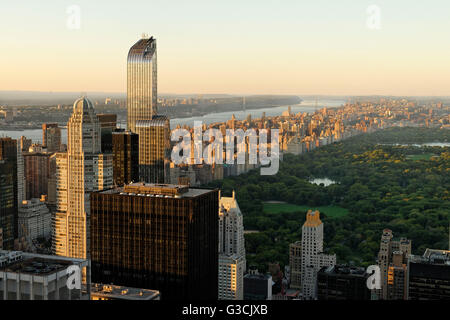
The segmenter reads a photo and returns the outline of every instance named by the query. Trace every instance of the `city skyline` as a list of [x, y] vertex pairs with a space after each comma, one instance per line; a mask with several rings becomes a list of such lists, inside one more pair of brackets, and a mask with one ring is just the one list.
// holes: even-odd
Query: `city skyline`
[[[435, 7], [418, 1], [394, 3], [382, 0], [339, 3], [328, 1], [316, 4], [287, 1], [282, 7], [273, 2], [237, 4], [233, 3], [183, 2], [172, 3], [133, 1], [133, 5], [123, 5], [116, 1], [90, 3], [86, 1], [47, 1], [43, 3], [7, 4], [3, 7], [5, 30], [13, 30], [2, 36], [5, 56], [0, 89], [5, 90], [104, 92], [126, 92], [126, 68], [123, 63], [130, 45], [138, 40], [142, 32], [155, 37], [159, 44], [159, 92], [182, 93], [285, 94], [437, 96], [449, 96], [450, 66], [447, 57], [450, 47], [444, 40], [449, 24], [445, 16], [447, 2], [434, 0]], [[373, 12], [367, 9], [374, 4], [380, 9], [380, 28], [371, 29], [367, 23]], [[74, 5], [79, 7], [79, 30], [70, 19], [76, 12]], [[17, 39], [26, 39], [27, 47]]]

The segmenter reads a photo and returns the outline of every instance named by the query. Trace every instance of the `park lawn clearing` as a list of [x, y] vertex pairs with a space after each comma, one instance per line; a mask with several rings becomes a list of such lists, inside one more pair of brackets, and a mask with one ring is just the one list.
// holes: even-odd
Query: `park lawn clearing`
[[406, 159], [411, 160], [417, 161], [424, 160], [429, 160], [436, 155], [429, 153], [425, 153], [427, 154], [422, 154], [408, 155], [407, 154]]
[[317, 210], [321, 213], [324, 213], [327, 217], [334, 218], [338, 218], [344, 216], [348, 214], [348, 210], [344, 208], [337, 206], [321, 206], [313, 207], [305, 205], [298, 205], [286, 203], [267, 203], [267, 202], [263, 204], [263, 211], [266, 213], [272, 213], [291, 212], [300, 211]]

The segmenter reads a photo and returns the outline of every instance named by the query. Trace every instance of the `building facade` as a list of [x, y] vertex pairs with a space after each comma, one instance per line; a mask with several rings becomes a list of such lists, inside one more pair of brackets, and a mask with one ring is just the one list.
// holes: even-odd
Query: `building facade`
[[[89, 300], [90, 292], [90, 267], [89, 260], [28, 253], [17, 251], [0, 251], [0, 300]], [[73, 273], [72, 268], [79, 267], [79, 270], [86, 270], [87, 277], [81, 282], [81, 289], [69, 289], [67, 285], [69, 281], [69, 276]]]
[[157, 65], [156, 40], [153, 37], [149, 38], [142, 38], [131, 47], [128, 54], [127, 65], [127, 129], [136, 134], [136, 121], [141, 120], [152, 120], [157, 111]]
[[320, 219], [320, 215], [319, 211], [315, 211], [309, 210], [306, 216], [306, 220], [302, 228], [301, 259], [301, 282], [303, 299], [317, 299], [317, 273], [323, 266], [332, 266], [336, 264], [336, 255], [328, 255], [323, 253], [323, 224]]
[[112, 153], [113, 148], [112, 141], [112, 132], [116, 129], [117, 125], [117, 114], [98, 114], [97, 116], [99, 120], [100, 128], [101, 150], [102, 153]]
[[[383, 232], [380, 243], [380, 250], [378, 256], [378, 264], [380, 268], [381, 276], [381, 290], [377, 290], [378, 299], [388, 300], [390, 296], [398, 296], [398, 292], [404, 291], [404, 280], [402, 283], [398, 282], [400, 275], [396, 279], [394, 284], [393, 277], [395, 270], [401, 273], [400, 269], [406, 268], [408, 256], [411, 254], [411, 241], [404, 238], [397, 240], [394, 239], [392, 231], [386, 228]], [[396, 256], [396, 263], [394, 264], [393, 262], [394, 252]], [[398, 288], [394, 286], [401, 286]], [[395, 290], [397, 293], [393, 294]]]
[[371, 293], [367, 286], [367, 280], [369, 276], [364, 268], [338, 265], [321, 268], [317, 275], [318, 289], [318, 300], [371, 300]]
[[61, 129], [59, 128], [57, 123], [45, 123], [42, 125], [43, 137], [42, 143], [43, 147], [47, 149], [47, 152], [53, 153], [54, 152], [58, 152], [60, 151], [61, 143]]
[[408, 261], [408, 300], [450, 300], [450, 251], [444, 250], [426, 249], [425, 253], [421, 256], [412, 255]]
[[100, 126], [91, 101], [86, 98], [81, 98], [74, 102], [74, 109], [68, 124], [68, 153], [57, 154], [56, 162], [57, 170], [57, 210], [54, 220], [54, 236], [53, 243], [55, 254], [69, 257], [84, 258], [88, 257], [89, 241], [89, 220], [90, 207], [89, 196], [91, 192], [112, 187], [112, 154], [101, 154]]
[[156, 115], [150, 120], [137, 120], [135, 123], [135, 128], [136, 132], [139, 136], [139, 170], [140, 180], [149, 183], [165, 183], [169, 181], [170, 153], [170, 120], [165, 116]]
[[22, 204], [19, 207], [18, 217], [19, 231], [19, 238], [24, 238], [27, 243], [31, 245], [33, 242], [39, 238], [50, 238], [52, 233], [51, 234], [52, 223], [51, 214], [45, 203], [35, 198], [30, 200], [23, 200]]
[[219, 207], [219, 283], [218, 298], [224, 300], [243, 300], [244, 296], [244, 288], [243, 279], [246, 268], [245, 245], [243, 219], [242, 213], [236, 200], [234, 190], [231, 197], [220, 197]]
[[250, 270], [244, 277], [244, 300], [272, 300], [272, 284], [273, 286], [272, 276], [269, 274], [262, 274], [255, 270]]
[[290, 244], [289, 253], [289, 261], [290, 281], [290, 288], [295, 289], [301, 289], [301, 241], [297, 241], [297, 242]]
[[25, 187], [27, 199], [39, 198], [43, 195], [48, 195], [48, 186], [50, 174], [49, 165], [50, 167], [50, 160], [51, 154], [42, 152], [23, 152], [24, 165]]
[[91, 193], [91, 242], [92, 278], [95, 283], [113, 283], [117, 285], [160, 290], [162, 300], [217, 300], [218, 284], [218, 227], [217, 218], [219, 197], [217, 190], [195, 189], [186, 186], [134, 183], [127, 186]]
[[0, 227], [3, 231], [3, 249], [13, 250], [14, 246], [14, 241], [18, 236], [18, 186], [17, 163], [17, 141], [10, 138], [0, 138]]
[[138, 135], [129, 131], [125, 131], [122, 129], [118, 129], [112, 133], [113, 157], [113, 182], [115, 186], [122, 186], [130, 183], [139, 181], [139, 139]]

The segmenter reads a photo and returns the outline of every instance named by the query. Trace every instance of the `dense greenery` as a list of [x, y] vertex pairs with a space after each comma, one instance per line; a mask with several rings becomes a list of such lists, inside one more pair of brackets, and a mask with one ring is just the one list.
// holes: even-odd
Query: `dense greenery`
[[[325, 230], [325, 247], [330, 252], [337, 254], [338, 262], [352, 263], [365, 266], [374, 263], [378, 252], [381, 233], [384, 228], [392, 229], [395, 237], [406, 237], [412, 240], [413, 253], [420, 254], [427, 248], [447, 249], [450, 206], [450, 147], [426, 147], [387, 145], [393, 143], [450, 142], [450, 131], [424, 128], [391, 128], [371, 134], [365, 134], [337, 143], [323, 147], [299, 156], [285, 155], [278, 174], [273, 176], [261, 176], [259, 170], [254, 170], [246, 174], [213, 182], [210, 186], [221, 188], [223, 194], [230, 194], [234, 189], [244, 217], [244, 229], [260, 231], [245, 234], [248, 265], [255, 265], [261, 270], [267, 270], [267, 262], [278, 262], [283, 266], [289, 263], [289, 243], [301, 240], [301, 227], [305, 219], [305, 210], [280, 211], [274, 210], [264, 210], [264, 202], [275, 200], [312, 208], [320, 206], [335, 206], [348, 209], [349, 214], [328, 217], [321, 212]], [[314, 178], [328, 178], [338, 182], [327, 187], [307, 182]], [[436, 155], [422, 157], [417, 155]]]

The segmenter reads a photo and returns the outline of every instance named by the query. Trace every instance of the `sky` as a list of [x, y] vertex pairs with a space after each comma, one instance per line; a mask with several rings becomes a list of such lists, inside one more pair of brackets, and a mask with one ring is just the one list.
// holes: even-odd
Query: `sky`
[[0, 6], [0, 90], [94, 92], [126, 92], [126, 59], [129, 48], [145, 33], [157, 39], [158, 93], [199, 94], [217, 93], [244, 94], [397, 95], [425, 95], [450, 96], [450, 2], [446, 0], [371, 0], [316, 0], [312, 1], [264, 0], [192, 0], [188, 1], [170, 0], [93, 0], [2, 0]]

